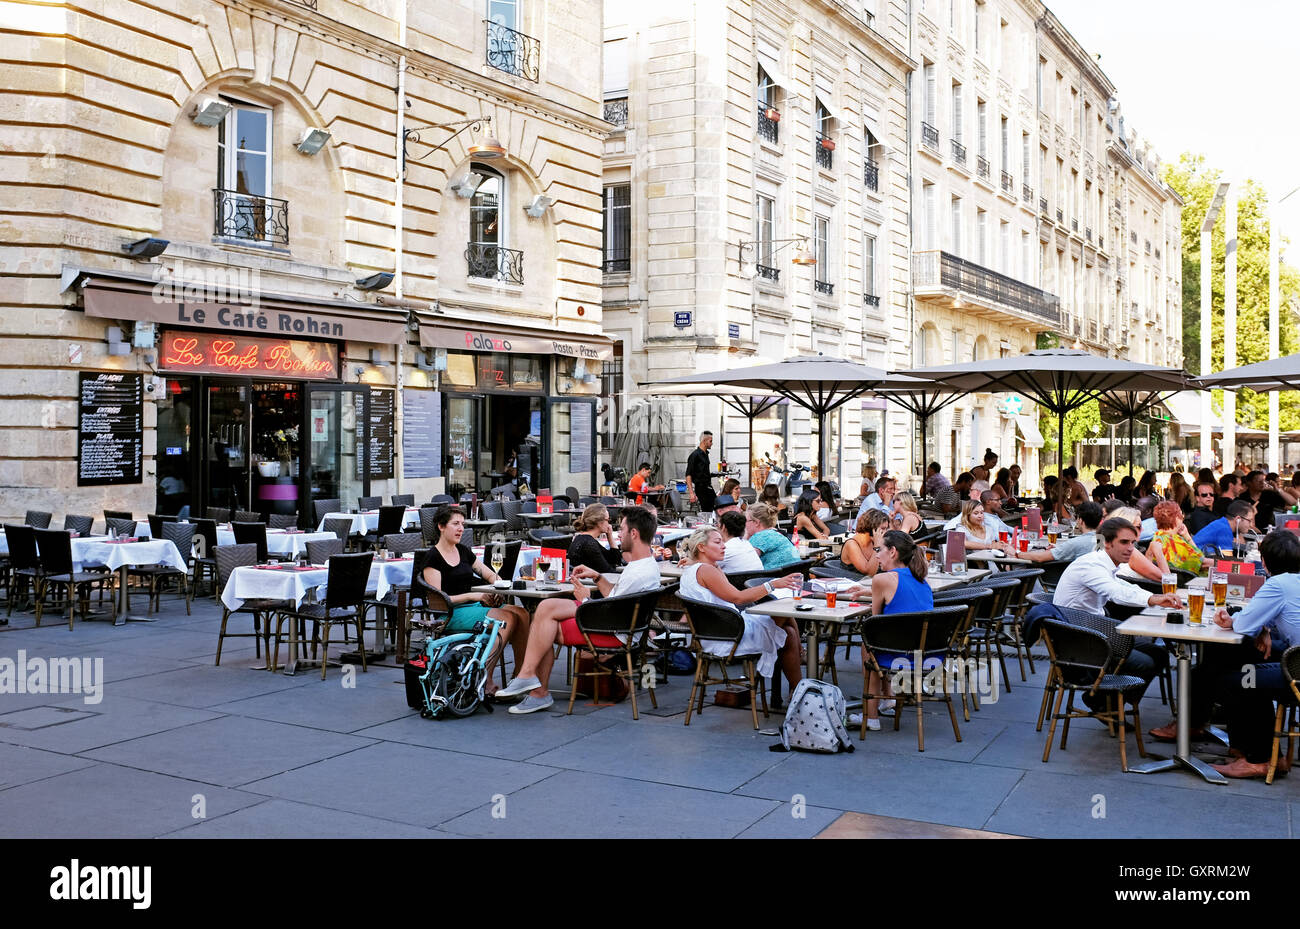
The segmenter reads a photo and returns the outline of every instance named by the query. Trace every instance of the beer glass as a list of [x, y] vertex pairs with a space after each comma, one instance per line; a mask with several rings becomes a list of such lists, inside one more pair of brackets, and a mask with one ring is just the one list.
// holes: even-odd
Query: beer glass
[[1165, 595], [1172, 595], [1177, 593], [1177, 576], [1173, 573], [1167, 573], [1162, 576], [1162, 590]]
[[1225, 573], [1215, 572], [1212, 576], [1212, 588], [1214, 600], [1214, 607], [1221, 608], [1226, 605], [1227, 589], [1227, 585], [1228, 579]]
[[826, 604], [828, 609], [833, 609], [836, 607], [837, 591], [833, 585], [826, 590], [825, 594]]
[[1202, 625], [1206, 591], [1203, 587], [1198, 586], [1188, 589], [1188, 620], [1190, 624]]
[[1054, 525], [1047, 529], [1047, 538], [1050, 545], [1055, 545], [1058, 537], [1059, 531], [1057, 527]]

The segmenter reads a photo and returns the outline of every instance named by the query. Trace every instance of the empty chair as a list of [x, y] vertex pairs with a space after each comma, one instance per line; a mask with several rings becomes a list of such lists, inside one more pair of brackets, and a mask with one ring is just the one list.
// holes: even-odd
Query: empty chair
[[1026, 681], [1025, 661], [1028, 660], [1030, 673], [1036, 673], [1028, 645], [1023, 641], [1022, 626], [1030, 605], [1027, 599], [1037, 581], [1045, 575], [1042, 568], [1022, 568], [1003, 572], [994, 576], [1001, 580], [1012, 578], [1019, 580], [1020, 586], [1018, 590], [1014, 590], [1009, 597], [1002, 618], [1002, 634], [1016, 650], [1022, 681]]
[[164, 563], [141, 566], [132, 566], [128, 568], [128, 577], [135, 576], [145, 578], [148, 583], [151, 612], [159, 609], [161, 585], [163, 581], [173, 578], [179, 580], [186, 603], [187, 615], [191, 615], [191, 589], [189, 583], [189, 565], [192, 554], [195, 525], [175, 522], [167, 522], [162, 525], [160, 539], [173, 542], [186, 564], [186, 569], [180, 569], [172, 565]]
[[40, 626], [44, 608], [50, 600], [58, 602], [55, 596], [61, 589], [66, 592], [69, 630], [73, 629], [75, 603], [80, 602], [82, 619], [84, 623], [88, 609], [89, 590], [92, 585], [101, 584], [105, 578], [105, 574], [94, 572], [76, 572], [73, 568], [70, 534], [65, 530], [33, 529], [42, 571], [39, 589], [36, 599], [36, 613], [35, 626]]
[[291, 514], [277, 514], [273, 513], [268, 515], [268, 528], [277, 529], [290, 529], [298, 527], [298, 515], [296, 512]]
[[87, 536], [91, 534], [93, 526], [94, 517], [90, 516], [67, 514], [65, 517], [63, 527], [66, 530], [74, 532], [79, 536]]
[[365, 543], [371, 545], [377, 545], [380, 539], [387, 535], [401, 533], [405, 519], [405, 506], [380, 506], [375, 531], [366, 534]]
[[339, 541], [346, 546], [354, 526], [354, 519], [350, 516], [326, 516], [324, 520], [324, 531], [333, 532]]
[[254, 511], [240, 510], [236, 509], [232, 515], [232, 522], [264, 522], [263, 518], [260, 513]]
[[207, 517], [220, 524], [230, 523], [232, 512], [231, 508], [223, 507], [206, 507]]
[[404, 554], [416, 551], [425, 545], [422, 533], [416, 532], [409, 533], [391, 533], [381, 537], [380, 546], [395, 554]]
[[329, 557], [336, 554], [344, 554], [344, 541], [336, 539], [321, 539], [306, 542], [305, 548], [308, 561], [314, 565], [325, 565]]
[[566, 487], [565, 496], [572, 505], [577, 506], [579, 503], [582, 495], [575, 486], [569, 485], [571, 486]]
[[[523, 544], [522, 540], [490, 542], [486, 544], [482, 558], [484, 564], [496, 571], [502, 579], [513, 579], [520, 554]], [[493, 566], [494, 553], [499, 550], [502, 555], [502, 565], [499, 571]]]
[[529, 539], [536, 544], [546, 547], [560, 547], [567, 548], [573, 537], [571, 534], [543, 528], [529, 530], [527, 534]]
[[[243, 601], [239, 607], [233, 610], [224, 604], [215, 662], [219, 666], [225, 637], [254, 637], [256, 656], [261, 657], [263, 641], [267, 642], [267, 649], [269, 658], [269, 617], [271, 613], [292, 606], [291, 602], [271, 599], [249, 599]], [[254, 566], [257, 562], [257, 547], [252, 544], [218, 546], [213, 552], [219, 587], [223, 592], [235, 569], [242, 566]], [[228, 633], [227, 627], [230, 617], [237, 614], [250, 615], [253, 619], [253, 631], [248, 633]]]
[[376, 510], [382, 506], [382, 496], [360, 496], [358, 499], [359, 508], [364, 511], [369, 510]]
[[320, 526], [327, 515], [334, 513], [338, 513], [342, 511], [342, 503], [341, 499], [335, 498], [329, 499], [318, 499], [313, 502], [314, 520], [314, 525]]
[[494, 521], [498, 520], [505, 521], [504, 508], [503, 502], [490, 500], [481, 502], [479, 509], [479, 520], [490, 520]]
[[49, 512], [26, 510], [25, 524], [34, 528], [44, 529], [48, 528], [53, 515]]
[[442, 493], [444, 494], [436, 494], [431, 497], [430, 504], [438, 506], [443, 505], [451, 505], [455, 503], [455, 498], [448, 494]]
[[196, 587], [204, 577], [208, 577], [212, 581], [214, 600], [219, 591], [218, 579], [214, 554], [218, 543], [216, 519], [210, 518], [199, 518], [194, 520], [195, 534], [198, 544], [193, 562], [194, 566], [193, 580]]
[[12, 572], [11, 587], [7, 615], [11, 615], [15, 603], [21, 591], [29, 599], [34, 599], [40, 592], [42, 579], [44, 574], [37, 548], [34, 527], [14, 524], [4, 526]]
[[156, 514], [148, 514], [147, 519], [150, 530], [150, 536], [154, 539], [162, 539], [162, 527], [167, 521], [175, 522], [178, 518], [169, 516], [163, 516]]
[[392, 505], [398, 505], [406, 507], [411, 507], [415, 505], [415, 501], [414, 494], [395, 494], [390, 497]]
[[135, 535], [137, 527], [136, 520], [129, 518], [123, 518], [113, 517], [106, 520], [106, 531], [119, 537], [131, 537]]
[[135, 521], [132, 513], [128, 511], [115, 511], [106, 509], [104, 512], [105, 519], [121, 519]]
[[520, 516], [523, 504], [516, 500], [506, 500], [502, 502], [503, 515], [506, 521], [505, 530], [507, 534], [522, 535], [527, 529], [525, 522]]
[[268, 559], [266, 524], [259, 522], [248, 522], [236, 521], [231, 523], [236, 545], [249, 544], [256, 545], [257, 563], [266, 563]]
[[[965, 721], [970, 722], [970, 706], [979, 711], [978, 690], [978, 667], [970, 653], [971, 642], [969, 631], [981, 609], [985, 609], [985, 602], [994, 596], [994, 591], [986, 587], [968, 585], [952, 587], [933, 592], [934, 606], [962, 605], [965, 609], [952, 640], [951, 655], [965, 671], [967, 687], [962, 691], [963, 713]], [[989, 667], [990, 681], [995, 681]]]
[[329, 560], [325, 603], [305, 604], [295, 609], [280, 611], [277, 616], [273, 665], [277, 664], [282, 624], [287, 620], [291, 622], [308, 621], [313, 624], [313, 642], [319, 636], [321, 644], [321, 678], [326, 679], [330, 630], [335, 623], [355, 623], [362, 663], [363, 672], [367, 671], [363, 634], [364, 622], [364, 602], [373, 553], [363, 552], [354, 554], [333, 555]]
[[757, 501], [758, 493], [754, 487], [742, 487], [740, 490], [740, 496], [743, 501], [748, 504], [752, 504]]

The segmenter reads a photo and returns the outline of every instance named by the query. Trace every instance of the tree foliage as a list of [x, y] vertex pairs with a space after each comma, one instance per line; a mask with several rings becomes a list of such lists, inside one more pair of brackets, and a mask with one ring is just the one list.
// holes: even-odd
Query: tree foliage
[[[1268, 259], [1269, 239], [1268, 196], [1263, 187], [1248, 179], [1238, 192], [1237, 305], [1237, 337], [1235, 366], [1268, 360]], [[1184, 366], [1190, 372], [1200, 374], [1200, 332], [1201, 264], [1200, 228], [1223, 172], [1208, 165], [1204, 156], [1184, 152], [1175, 163], [1163, 165], [1162, 178], [1184, 201], [1181, 232]], [[1212, 370], [1219, 371], [1224, 367], [1224, 265], [1226, 250], [1225, 226], [1221, 212], [1212, 234], [1212, 351]], [[1279, 277], [1280, 305], [1280, 356], [1300, 352], [1300, 332], [1296, 331], [1300, 312], [1300, 271], [1282, 262]], [[1237, 393], [1237, 422], [1248, 427], [1267, 429], [1268, 396], [1244, 390]], [[1280, 429], [1300, 429], [1300, 393], [1288, 391], [1280, 394]], [[1284, 236], [1280, 250], [1284, 259], [1287, 241]]]

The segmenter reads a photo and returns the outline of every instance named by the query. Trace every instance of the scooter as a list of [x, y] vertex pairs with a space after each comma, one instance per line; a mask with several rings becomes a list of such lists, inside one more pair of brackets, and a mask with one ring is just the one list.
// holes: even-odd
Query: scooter
[[776, 487], [779, 494], [784, 498], [791, 496], [799, 496], [806, 487], [810, 486], [811, 482], [802, 477], [807, 469], [804, 465], [792, 463], [790, 468], [782, 468], [765, 453], [764, 457], [769, 467], [768, 477], [765, 484]]

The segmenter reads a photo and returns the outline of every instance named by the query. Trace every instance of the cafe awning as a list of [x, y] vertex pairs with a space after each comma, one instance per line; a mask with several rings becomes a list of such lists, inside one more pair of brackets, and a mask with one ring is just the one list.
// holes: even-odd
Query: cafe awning
[[362, 342], [385, 345], [397, 344], [405, 339], [408, 310], [369, 304], [263, 292], [233, 278], [206, 280], [159, 278], [138, 274], [65, 266], [62, 291], [79, 290], [85, 315], [110, 320], [154, 322], [167, 327], [224, 331], [230, 334]]
[[1029, 414], [1018, 414], [1014, 417], [1017, 431], [1021, 434], [1026, 447], [1035, 448], [1043, 448], [1044, 441], [1034, 416]]
[[435, 322], [422, 315], [420, 329], [420, 343], [422, 347], [477, 352], [497, 352], [511, 354], [544, 354], [603, 361], [613, 356], [615, 341], [602, 335], [559, 332], [552, 329], [500, 325], [491, 321], [437, 317]]

